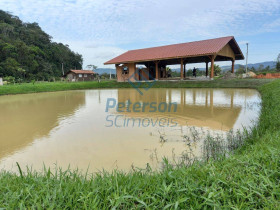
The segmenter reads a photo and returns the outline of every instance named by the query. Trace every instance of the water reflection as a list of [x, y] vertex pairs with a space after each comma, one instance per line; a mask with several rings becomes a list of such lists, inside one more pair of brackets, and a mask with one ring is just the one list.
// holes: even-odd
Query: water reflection
[[[235, 97], [243, 96], [248, 97], [250, 90], [247, 90], [245, 94], [243, 90], [225, 89], [221, 90], [205, 89], [153, 89], [153, 91], [147, 91], [144, 95], [136, 94], [129, 90], [122, 90], [118, 91], [118, 102], [126, 102], [129, 100], [133, 103], [137, 102], [146, 103], [156, 102], [158, 104], [162, 102], [171, 103], [178, 103], [177, 110], [174, 112], [148, 112], [145, 108], [145, 112], [125, 112], [124, 114], [131, 117], [162, 117], [166, 116], [176, 118], [176, 122], [182, 126], [190, 125], [188, 126], [208, 127], [217, 130], [223, 130], [227, 131], [233, 128], [242, 108], [242, 104], [234, 103]], [[255, 93], [254, 90], [251, 94]], [[146, 92], [143, 89], [142, 92]]]
[[[184, 154], [191, 150], [195, 156], [200, 156], [202, 144], [198, 141], [192, 141], [196, 138], [190, 130], [197, 129], [200, 133], [207, 132], [216, 132], [223, 133], [231, 129], [236, 130], [251, 125], [252, 121], [256, 121], [259, 114], [260, 97], [257, 91], [245, 89], [152, 89], [145, 91], [143, 97], [135, 89], [111, 89], [105, 90], [72, 91], [52, 93], [46, 93], [0, 97], [0, 169], [17, 170], [15, 163], [18, 162], [22, 165], [28, 165], [37, 170], [42, 169], [42, 164], [52, 167], [56, 164], [64, 169], [70, 165], [85, 170], [90, 166], [89, 171], [97, 171], [102, 169], [111, 170], [117, 168], [123, 170], [130, 170], [132, 164], [136, 167], [144, 168], [147, 163], [154, 168], [158, 168], [160, 160], [165, 156], [169, 158]], [[116, 111], [105, 112], [106, 103], [108, 98], [114, 98], [119, 102], [126, 102], [128, 99], [133, 102], [178, 102], [177, 112], [169, 113], [156, 112], [132, 113], [127, 112], [121, 113], [126, 117], [155, 118], [163, 116], [175, 118], [178, 123], [177, 127], [161, 127], [157, 126], [139, 127], [106, 127], [106, 116], [111, 115], [119, 115]], [[186, 145], [186, 138], [192, 139], [190, 146]]]
[[85, 92], [58, 92], [54, 93], [33, 94], [10, 96], [2, 96], [0, 99], [0, 138], [0, 159], [6, 155], [13, 153], [13, 151], [17, 150], [33, 142], [33, 140], [43, 138], [44, 136], [48, 136], [50, 131], [58, 126], [61, 119], [68, 117], [74, 113], [78, 109], [85, 104]]

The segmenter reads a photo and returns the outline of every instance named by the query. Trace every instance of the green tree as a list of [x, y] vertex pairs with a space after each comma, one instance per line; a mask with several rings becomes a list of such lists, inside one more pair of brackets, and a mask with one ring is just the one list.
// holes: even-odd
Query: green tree
[[4, 22], [5, 23], [0, 23], [0, 33], [4, 35], [2, 36], [9, 36], [13, 33], [14, 29], [15, 28], [11, 25]]
[[253, 67], [251, 67], [250, 71], [254, 72], [255, 73], [256, 73], [256, 69]]
[[239, 65], [239, 67], [236, 72], [237, 74], [241, 74], [245, 73], [245, 69], [244, 65]]
[[258, 71], [262, 71], [264, 69], [264, 65], [262, 64], [260, 64], [258, 68]]
[[61, 76], [61, 64], [64, 63], [64, 69], [66, 74], [71, 69], [81, 69], [82, 67], [83, 59], [81, 55], [70, 50], [68, 45], [51, 41], [52, 37], [43, 31], [37, 23], [23, 23], [19, 18], [1, 10], [0, 11], [0, 72], [1, 76], [6, 77], [11, 76], [16, 78], [16, 81], [20, 81], [25, 78], [29, 80], [37, 79], [48, 80], [51, 78]]
[[188, 69], [186, 73], [186, 77], [187, 75], [189, 77], [193, 75], [193, 70], [192, 69]]
[[270, 66], [268, 64], [267, 68], [266, 66], [264, 70], [266, 71], [270, 71]]
[[171, 69], [168, 65], [166, 68], [167, 73], [169, 71], [171, 71]]
[[[214, 74], [215, 76], [219, 76], [221, 73], [221, 67], [219, 65], [215, 64], [214, 65]], [[210, 70], [212, 68], [210, 65]]]
[[276, 65], [276, 71], [280, 72], [280, 53], [277, 58]]
[[7, 81], [10, 85], [10, 83], [14, 83], [15, 81], [15, 77], [10, 76], [2, 78], [5, 80], [3, 81]]
[[20, 75], [19, 77], [21, 78], [25, 78], [26, 70], [20, 67], [18, 68], [17, 69], [17, 70]]
[[88, 68], [92, 70], [93, 71], [95, 71], [98, 67], [96, 65], [90, 64], [86, 66]]
[[20, 66], [20, 64], [15, 60], [17, 59], [11, 58], [10, 57], [8, 58], [0, 64], [2, 68], [3, 70], [4, 68], [4, 76], [10, 76], [17, 77], [18, 75], [18, 69]]

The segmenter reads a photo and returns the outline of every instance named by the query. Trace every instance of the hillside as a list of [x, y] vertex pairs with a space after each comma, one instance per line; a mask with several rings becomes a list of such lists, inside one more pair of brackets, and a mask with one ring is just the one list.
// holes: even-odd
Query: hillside
[[[271, 68], [275, 68], [276, 66], [276, 62], [274, 61], [268, 61], [264, 62], [256, 63], [252, 64], [248, 64], [248, 68], [252, 68], [252, 67], [256, 69], [259, 69], [261, 65], [263, 69], [264, 68], [265, 68], [269, 66]], [[229, 65], [227, 66], [221, 66], [221, 69], [224, 70], [230, 70], [231, 68], [231, 66]], [[235, 64], [235, 69], [236, 69], [240, 68], [238, 67], [242, 65], [238, 64], [236, 66]]]
[[83, 60], [81, 55], [70, 50], [68, 46], [61, 43], [51, 42], [52, 37], [43, 31], [37, 23], [24, 23], [19, 18], [4, 11], [0, 10], [0, 77], [12, 76], [12, 77], [30, 80], [32, 79], [47, 80], [53, 77], [58, 77], [62, 76], [62, 72], [61, 67], [63, 62], [65, 72], [69, 71], [72, 68], [74, 68], [81, 69]]
[[116, 70], [113, 68], [98, 68], [97, 70], [96, 68], [96, 73], [101, 74], [99, 75], [104, 74], [110, 74], [111, 71], [111, 74], [116, 74]]

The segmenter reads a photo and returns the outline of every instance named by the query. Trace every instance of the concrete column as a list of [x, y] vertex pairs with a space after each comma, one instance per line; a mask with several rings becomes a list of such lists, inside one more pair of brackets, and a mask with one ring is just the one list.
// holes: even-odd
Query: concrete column
[[181, 57], [181, 80], [183, 80], [184, 76], [183, 72], [183, 68], [184, 64], [183, 63], [183, 59]]

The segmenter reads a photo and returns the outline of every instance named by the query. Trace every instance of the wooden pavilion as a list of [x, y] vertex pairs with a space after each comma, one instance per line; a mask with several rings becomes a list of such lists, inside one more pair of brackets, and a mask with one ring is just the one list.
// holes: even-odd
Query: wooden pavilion
[[[206, 63], [206, 77], [209, 77], [208, 64], [211, 63], [210, 76], [211, 80], [214, 76], [214, 61], [232, 61], [232, 66], [231, 70], [234, 74], [234, 66], [235, 60], [243, 60], [244, 58], [243, 54], [234, 37], [232, 36], [225, 37], [212, 39], [178, 44], [155, 47], [135, 50], [131, 50], [112, 59], [103, 64], [107, 65], [110, 64], [115, 64], [116, 68], [117, 79], [119, 82], [132, 81], [161, 79], [167, 77], [166, 66], [180, 64], [181, 66], [180, 76], [183, 80], [186, 75], [186, 64], [197, 63]], [[137, 69], [135, 65], [144, 65], [146, 68]]]

